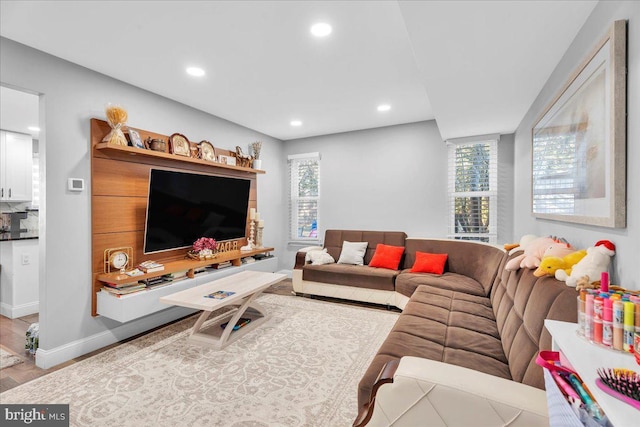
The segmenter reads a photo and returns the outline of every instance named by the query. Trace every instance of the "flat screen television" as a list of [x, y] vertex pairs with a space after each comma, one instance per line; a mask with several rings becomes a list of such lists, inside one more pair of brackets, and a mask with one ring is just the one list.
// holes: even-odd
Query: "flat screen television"
[[149, 188], [144, 239], [144, 254], [189, 247], [200, 237], [209, 237], [221, 241], [241, 238], [245, 237], [250, 185], [250, 181], [246, 179], [224, 177], [155, 169], [150, 170]]

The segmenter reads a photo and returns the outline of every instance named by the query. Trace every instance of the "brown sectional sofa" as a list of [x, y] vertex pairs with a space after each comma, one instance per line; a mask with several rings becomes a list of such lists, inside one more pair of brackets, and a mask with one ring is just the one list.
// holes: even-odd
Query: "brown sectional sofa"
[[[411, 356], [452, 364], [543, 389], [544, 385], [542, 371], [535, 363], [535, 358], [540, 349], [551, 349], [551, 337], [544, 327], [545, 318], [576, 322], [576, 291], [551, 277], [535, 278], [532, 270], [506, 271], [503, 267], [511, 257], [517, 256], [518, 252], [510, 255], [500, 248], [482, 243], [452, 240], [418, 239], [405, 239], [404, 270], [386, 273], [393, 276], [397, 304], [403, 311], [394, 327], [374, 358], [359, 385], [358, 402], [361, 414], [372, 408], [371, 394], [380, 373], [404, 357]], [[414, 264], [416, 251], [449, 254], [443, 275], [412, 273], [407, 270]], [[338, 265], [314, 266], [313, 280], [349, 286], [349, 281], [337, 279]], [[345, 231], [337, 233], [328, 231], [330, 246], [329, 252], [337, 260], [339, 256], [339, 238], [346, 236], [343, 240], [360, 241], [369, 234], [352, 235]], [[348, 266], [361, 269], [356, 287], [366, 286], [366, 279], [361, 276], [375, 277], [379, 268]], [[311, 266], [298, 263], [296, 267], [303, 270], [303, 279]]]

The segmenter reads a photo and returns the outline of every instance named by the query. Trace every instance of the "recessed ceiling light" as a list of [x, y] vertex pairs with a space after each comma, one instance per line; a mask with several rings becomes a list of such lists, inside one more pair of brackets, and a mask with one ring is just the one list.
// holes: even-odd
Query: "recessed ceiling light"
[[299, 120], [294, 120], [290, 122], [290, 124], [291, 126], [298, 127], [302, 125], [302, 122]]
[[36, 126], [29, 126], [27, 129], [30, 131], [35, 132], [39, 132], [40, 130], [40, 128]]
[[328, 35], [332, 32], [332, 28], [330, 24], [320, 22], [313, 25], [310, 30], [313, 35], [317, 37], [324, 37]]
[[197, 77], [201, 77], [205, 75], [205, 71], [201, 68], [195, 67], [188, 67], [186, 70], [186, 71], [189, 75]]
[[390, 110], [391, 106], [387, 104], [382, 104], [377, 107], [377, 110], [381, 112], [388, 111]]

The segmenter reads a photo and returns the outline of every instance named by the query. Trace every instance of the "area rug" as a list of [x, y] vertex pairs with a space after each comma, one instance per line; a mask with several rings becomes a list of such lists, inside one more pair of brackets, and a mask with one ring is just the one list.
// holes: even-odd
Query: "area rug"
[[0, 369], [3, 369], [23, 362], [23, 361], [20, 357], [10, 353], [1, 348], [0, 349]]
[[280, 295], [262, 295], [259, 302], [273, 317], [258, 328], [222, 350], [215, 350], [187, 341], [189, 329], [195, 321], [194, 316], [0, 394], [1, 403], [24, 403], [39, 404], [70, 403], [70, 425], [84, 426], [350, 426], [356, 417], [358, 383], [376, 352], [398, 317], [397, 313]]

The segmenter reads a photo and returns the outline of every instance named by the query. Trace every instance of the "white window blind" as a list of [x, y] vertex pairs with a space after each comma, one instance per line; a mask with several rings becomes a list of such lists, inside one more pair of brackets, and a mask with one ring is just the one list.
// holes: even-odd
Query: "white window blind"
[[476, 240], [496, 244], [497, 236], [497, 145], [500, 135], [488, 135], [486, 136], [448, 140], [448, 170], [449, 238], [465, 240]]
[[290, 211], [290, 240], [297, 241], [318, 240], [318, 218], [320, 199], [320, 157], [319, 153], [305, 153], [307, 154], [293, 155], [288, 157], [290, 184], [289, 213]]

